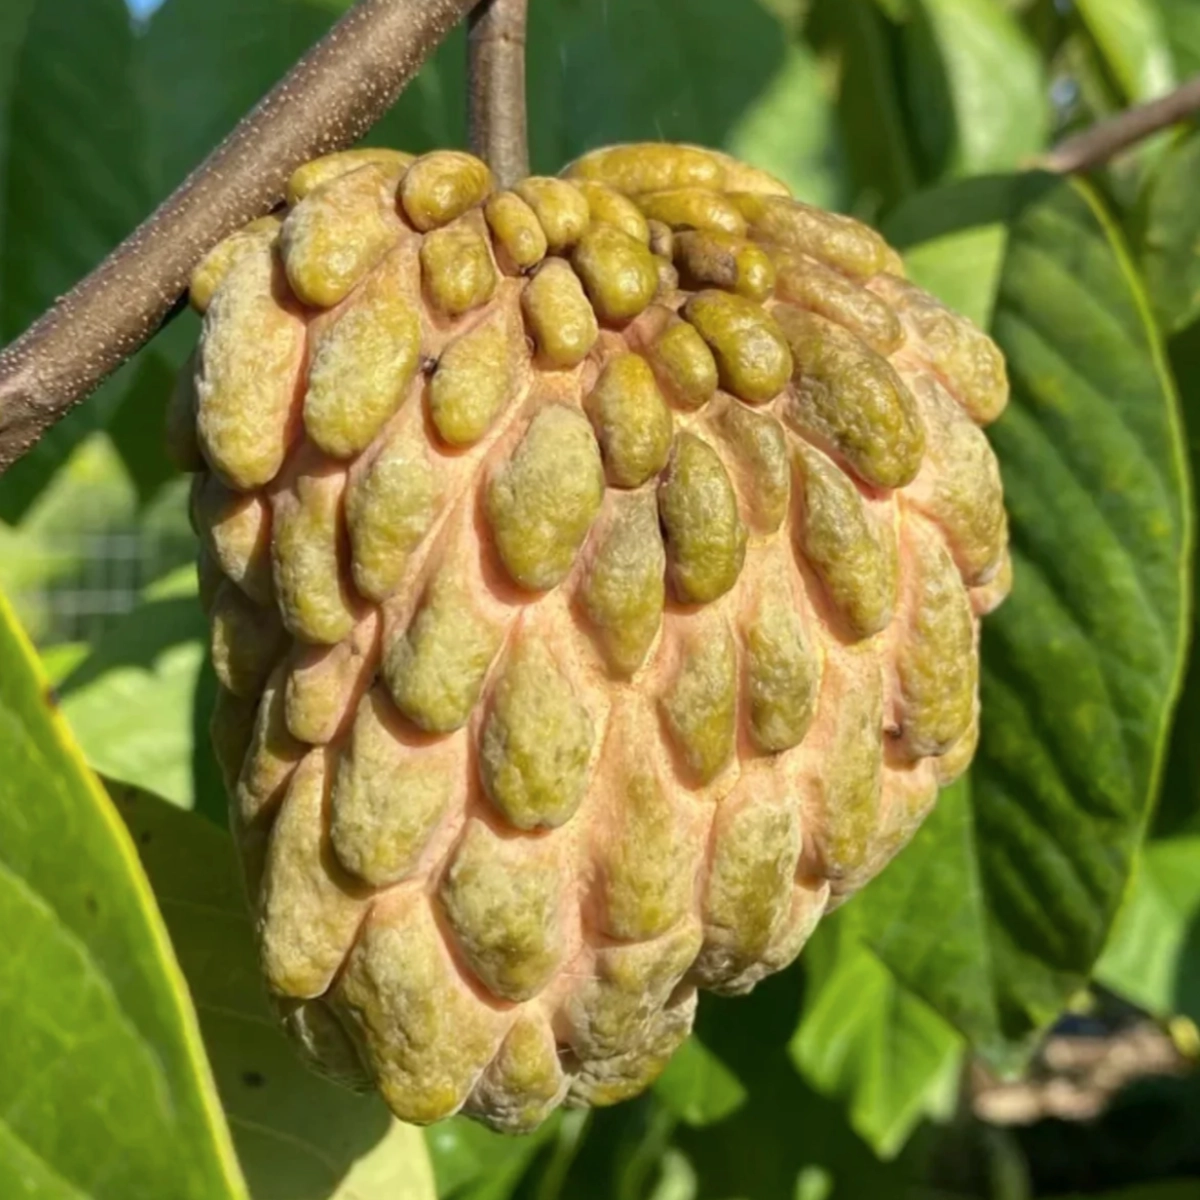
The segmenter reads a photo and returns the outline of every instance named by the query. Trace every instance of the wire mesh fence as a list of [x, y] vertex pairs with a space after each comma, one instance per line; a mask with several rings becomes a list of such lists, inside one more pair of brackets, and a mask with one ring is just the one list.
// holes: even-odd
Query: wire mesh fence
[[141, 529], [126, 531], [109, 531], [39, 539], [35, 546], [22, 548], [20, 569], [12, 588], [12, 599], [18, 615], [39, 646], [95, 642], [110, 626], [134, 609], [148, 586], [171, 570], [191, 560], [195, 545], [185, 535]]

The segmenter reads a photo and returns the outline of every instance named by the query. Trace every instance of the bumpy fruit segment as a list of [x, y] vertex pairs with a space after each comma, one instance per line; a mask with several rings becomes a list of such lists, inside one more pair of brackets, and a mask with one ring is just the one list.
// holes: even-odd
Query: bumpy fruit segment
[[275, 1005], [307, 1057], [338, 1080], [375, 1084], [401, 1119], [426, 1123], [462, 1111], [509, 1133], [536, 1128], [559, 1104], [611, 1104], [646, 1087], [690, 1030], [699, 988], [738, 994], [793, 960], [825, 910], [862, 886], [903, 846], [943, 785], [965, 771], [978, 740], [977, 655], [980, 616], [1001, 601], [1012, 580], [999, 471], [982, 429], [1007, 399], [1003, 360], [985, 335], [905, 280], [898, 257], [867, 227], [797, 203], [766, 173], [698, 146], [628, 145], [593, 151], [563, 172], [497, 191], [486, 165], [461, 152], [352, 151], [308, 163], [290, 181], [287, 210], [234, 233], [197, 268], [191, 300], [205, 316], [201, 344], [169, 411], [172, 458], [196, 474], [192, 509], [220, 692], [212, 723]]

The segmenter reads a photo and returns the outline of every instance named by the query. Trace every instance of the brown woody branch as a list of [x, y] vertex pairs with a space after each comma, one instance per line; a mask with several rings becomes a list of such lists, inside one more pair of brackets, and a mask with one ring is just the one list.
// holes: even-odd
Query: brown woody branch
[[1200, 109], [1200, 74], [1163, 97], [1123, 111], [1109, 119], [1102, 120], [1080, 133], [1065, 139], [1035, 164], [1049, 171], [1061, 173], [1084, 172], [1102, 166], [1127, 149], [1190, 116]]
[[196, 172], [94, 271], [0, 354], [0, 472], [31, 448], [41, 435], [151, 338], [177, 302], [197, 261], [221, 238], [278, 203], [290, 173], [307, 159], [347, 146], [363, 134], [385, 112], [439, 42], [472, 8], [476, 0], [361, 0], [307, 56], [251, 111]]
[[489, 164], [501, 187], [510, 186], [529, 174], [527, 128], [525, 55], [528, 0], [483, 0], [469, 17], [469, 98], [468, 115], [469, 139], [472, 150]]

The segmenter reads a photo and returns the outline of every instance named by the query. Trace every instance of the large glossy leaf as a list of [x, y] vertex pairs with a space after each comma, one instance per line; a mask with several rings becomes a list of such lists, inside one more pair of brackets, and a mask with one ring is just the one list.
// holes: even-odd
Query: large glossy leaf
[[1167, 36], [1167, 24], [1156, 0], [1075, 0], [1075, 7], [1128, 101], [1143, 101], [1168, 91], [1175, 83], [1175, 71]]
[[[144, 155], [143, 117], [133, 70], [134, 38], [124, 0], [92, 0], [83, 6], [68, 0], [5, 0], [0, 13], [0, 344], [10, 340], [102, 258], [149, 211], [151, 196]], [[98, 396], [48, 433], [36, 449], [0, 480], [0, 519], [16, 520], [80, 438], [103, 423], [120, 398], [129, 373], [125, 372]]]
[[121, 1200], [220, 1200], [246, 1194], [216, 1100], [191, 1001], [132, 844], [107, 795], [82, 761], [7, 604], [0, 598], [0, 927], [6, 931], [0, 973], [0, 1196], [22, 1198]]
[[881, 1158], [892, 1158], [901, 1149], [922, 1117], [950, 1115], [956, 1098], [963, 1047], [962, 1038], [937, 1012], [902, 984], [855, 933], [851, 908], [822, 926], [804, 953], [808, 980], [804, 1012], [789, 1048], [793, 1061], [813, 1087], [846, 1103], [850, 1124]]
[[192, 708], [207, 644], [206, 624], [197, 599], [194, 567], [184, 567], [149, 590], [143, 602], [111, 628], [60, 686], [64, 712], [91, 766], [109, 778], [149, 789], [187, 809], [196, 804], [193, 769], [196, 747], [196, 731]]
[[[929, 197], [920, 205], [926, 234], [953, 253], [957, 226], [1004, 225], [1004, 250], [991, 277], [962, 280], [1007, 356], [1013, 387], [1012, 405], [990, 434], [1001, 460], [1011, 523], [1016, 587], [1010, 600], [984, 624], [982, 678], [983, 736], [970, 780], [947, 793], [910, 848], [859, 901], [870, 920], [869, 942], [896, 974], [998, 1060], [1055, 1016], [1066, 997], [1082, 984], [1107, 939], [1154, 796], [1183, 656], [1190, 543], [1190, 506], [1175, 396], [1147, 304], [1116, 234], [1090, 194], [1078, 185], [1035, 178], [992, 187], [993, 212], [978, 202], [957, 211], [958, 189]], [[895, 225], [906, 245], [922, 220], [907, 219]], [[979, 202], [978, 184], [964, 195]]]
[[693, 1126], [702, 1126], [724, 1119], [746, 1101], [746, 1090], [733, 1073], [694, 1034], [674, 1055], [655, 1085], [655, 1093], [665, 1106], [682, 1120]]
[[111, 784], [116, 803], [136, 843], [194, 997], [201, 1030], [240, 1160], [255, 1200], [434, 1200], [433, 1175], [420, 1131], [393, 1120], [377, 1096], [356, 1094], [323, 1080], [304, 1066], [268, 1008], [231, 838], [213, 825], [136, 789]]
[[1183, 1014], [1200, 1021], [1200, 835], [1161, 839], [1148, 844], [1141, 855], [1133, 886], [1095, 973], [1100, 982], [1159, 1017]]
[[993, 0], [917, 0], [905, 28], [906, 78], [913, 124], [929, 178], [945, 178], [1012, 169], [1043, 148], [1049, 122], [1048, 81], [1037, 51], [1013, 15]]

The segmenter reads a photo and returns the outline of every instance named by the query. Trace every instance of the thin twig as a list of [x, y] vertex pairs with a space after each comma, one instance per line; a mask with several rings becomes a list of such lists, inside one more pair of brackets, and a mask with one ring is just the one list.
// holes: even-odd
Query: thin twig
[[83, 281], [0, 354], [0, 472], [30, 449], [45, 430], [93, 390], [153, 335], [178, 299], [196, 262], [223, 236], [272, 207], [281, 197], [291, 171], [308, 159], [347, 146], [363, 134], [388, 108], [434, 48], [473, 5], [476, 0], [361, 0], [297, 66], [278, 84], [162, 206]]
[[1036, 165], [1053, 172], [1066, 173], [1087, 171], [1103, 165], [1125, 150], [1200, 110], [1200, 74], [1167, 95], [1148, 103], [1125, 110], [1111, 118], [1100, 121], [1077, 135], [1066, 138], [1038, 161]]
[[501, 187], [511, 186], [529, 173], [527, 129], [525, 56], [527, 9], [528, 0], [483, 0], [469, 18], [469, 139], [472, 151], [488, 162]]

